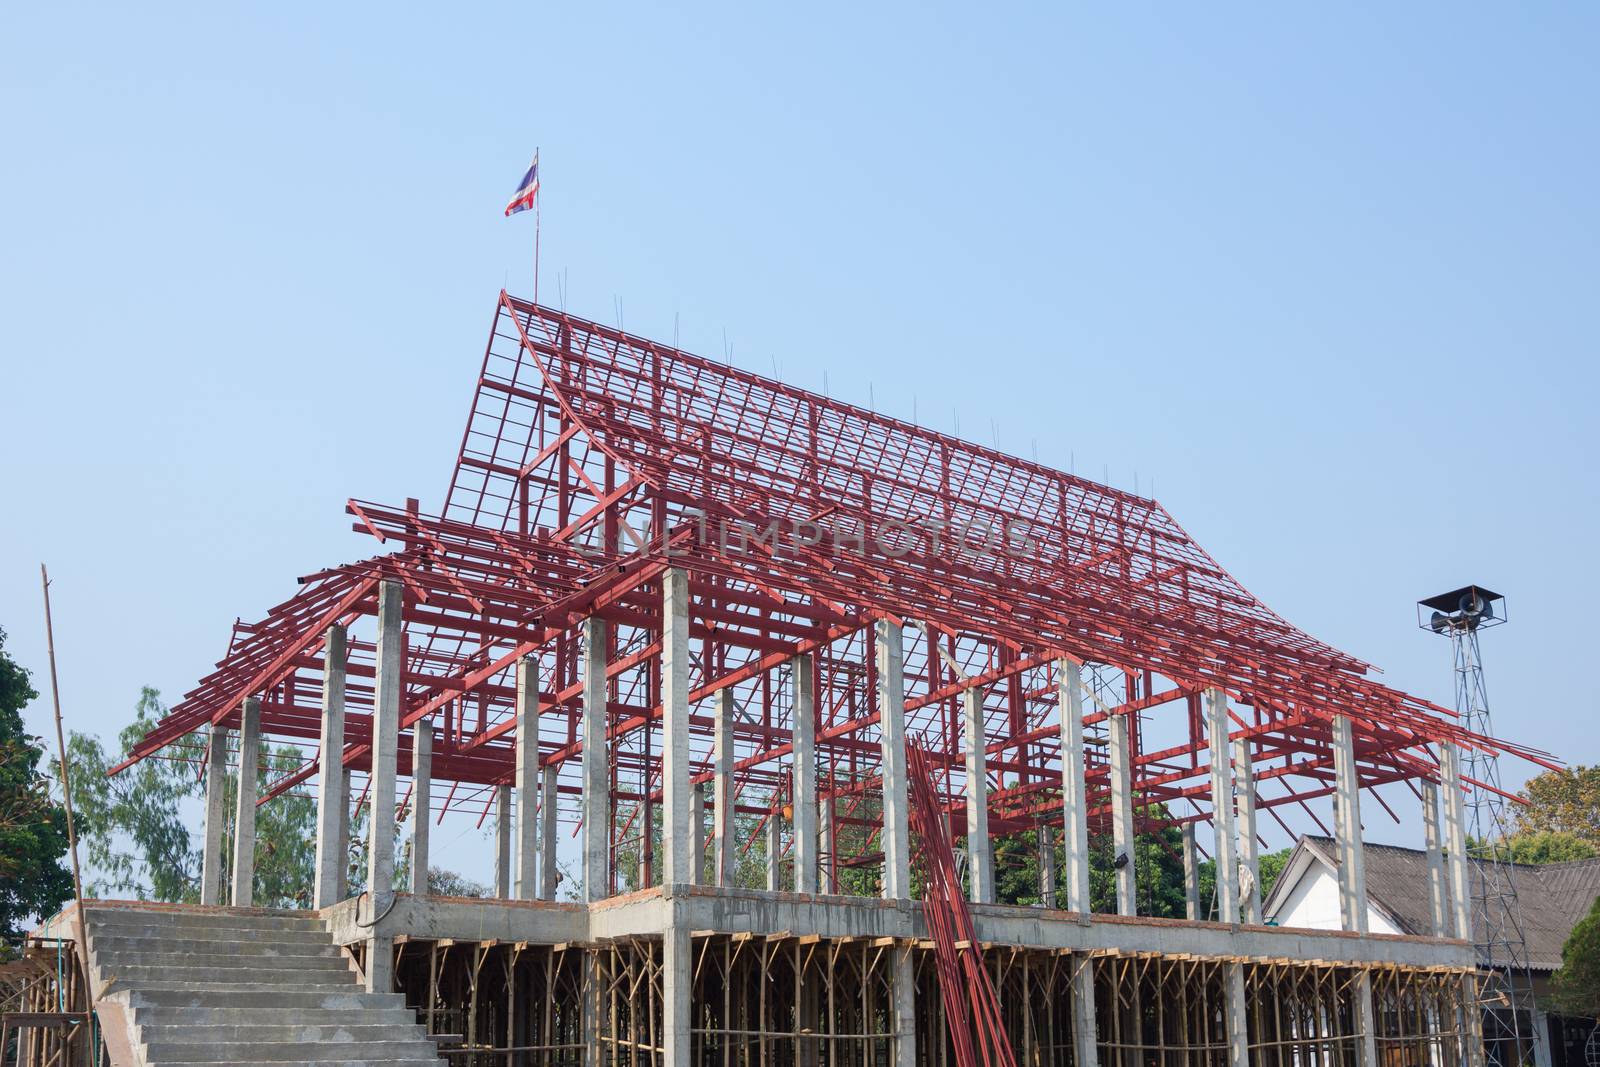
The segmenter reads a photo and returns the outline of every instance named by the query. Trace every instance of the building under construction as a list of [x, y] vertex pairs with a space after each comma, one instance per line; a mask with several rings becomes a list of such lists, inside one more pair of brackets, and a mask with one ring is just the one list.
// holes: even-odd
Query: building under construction
[[[1157, 502], [500, 294], [452, 480], [436, 513], [413, 502], [347, 504], [354, 530], [373, 539], [371, 558], [315, 572], [261, 621], [236, 625], [227, 655], [138, 746], [132, 759], [177, 758], [198, 742], [207, 786], [202, 906], [92, 904], [87, 910], [92, 983], [111, 1056], [134, 1062], [437, 1062], [575, 1067], [1133, 1067], [1137, 1065], [1444, 1065], [1482, 1061], [1463, 822], [1465, 752], [1543, 755], [1463, 728], [1452, 712], [1379, 683], [1366, 664], [1290, 626], [1239, 585]], [[1289, 808], [1336, 841], [1343, 931], [1262, 926], [1257, 824]], [[1380, 935], [1367, 931], [1361, 825], [1403, 797], [1424, 807], [1435, 937]], [[314, 913], [251, 909], [256, 809], [311, 790], [318, 807]], [[429, 894], [429, 832], [448, 817], [495, 828], [493, 896], [474, 899]], [[1150, 916], [1135, 837], [1178, 829], [1189, 918]], [[997, 904], [994, 842], [1029, 833], [1039, 845], [1037, 905]], [[1092, 848], [1115, 884], [1115, 914], [1090, 907]], [[268, 741], [304, 750], [297, 772], [257, 774]], [[347, 870], [356, 826], [366, 865], [356, 893]], [[1217, 872], [1202, 900], [1202, 860]], [[223, 787], [237, 767], [236, 806]]]

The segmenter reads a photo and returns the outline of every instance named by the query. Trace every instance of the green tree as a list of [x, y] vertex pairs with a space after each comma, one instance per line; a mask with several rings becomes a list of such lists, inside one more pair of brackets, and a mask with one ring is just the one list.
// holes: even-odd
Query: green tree
[[1600, 765], [1575, 767], [1547, 772], [1530, 779], [1520, 794], [1527, 803], [1517, 810], [1517, 829], [1519, 833], [1554, 831], [1569, 834], [1600, 850]]
[[62, 861], [68, 847], [64, 809], [49, 798], [48, 779], [39, 768], [45, 752], [40, 738], [26, 733], [20, 711], [37, 696], [28, 673], [4, 651], [5, 633], [0, 629], [0, 941], [11, 944], [22, 938], [24, 921], [32, 917], [52, 914], [73, 894], [71, 873]]
[[1493, 855], [1494, 858], [1524, 864], [1547, 864], [1589, 859], [1600, 855], [1600, 848], [1574, 834], [1561, 831], [1522, 830], [1488, 847], [1475, 840], [1469, 842], [1469, 854], [1476, 857]]
[[1552, 977], [1555, 1005], [1561, 1013], [1590, 1019], [1600, 1017], [1600, 898], [1596, 899], [1587, 916], [1574, 926], [1563, 948], [1561, 966]]

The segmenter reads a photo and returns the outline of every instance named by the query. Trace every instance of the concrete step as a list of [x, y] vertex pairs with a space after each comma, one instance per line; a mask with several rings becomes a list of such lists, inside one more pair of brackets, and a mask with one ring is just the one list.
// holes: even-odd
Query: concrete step
[[254, 915], [247, 912], [220, 910], [205, 912], [173, 912], [162, 910], [119, 909], [92, 909], [85, 913], [91, 934], [131, 928], [148, 928], [154, 930], [246, 929], [255, 931], [292, 933], [309, 931], [317, 935], [326, 936], [319, 919], [313, 915]]
[[178, 968], [195, 971], [230, 971], [247, 970], [261, 972], [288, 970], [304, 975], [331, 972], [350, 973], [344, 957], [333, 953], [311, 956], [285, 956], [257, 953], [245, 950], [235, 953], [202, 954], [181, 952], [160, 953], [129, 951], [104, 952], [97, 944], [93, 956], [100, 967], [127, 974], [141, 968]]
[[313, 931], [303, 935], [263, 937], [258, 932], [246, 930], [235, 931], [240, 936], [223, 936], [229, 931], [165, 932], [143, 935], [118, 930], [91, 932], [94, 950], [130, 951], [167, 953], [180, 952], [215, 953], [254, 952], [281, 955], [315, 955], [337, 950], [325, 935], [317, 936]]
[[333, 1009], [298, 1007], [252, 1006], [140, 1006], [133, 1009], [134, 1021], [149, 1032], [149, 1028], [188, 1027], [274, 1026], [295, 1025], [307, 1027], [344, 1027], [352, 1024], [401, 1029], [418, 1025], [415, 1011], [400, 1005], [400, 998], [394, 997], [394, 1006], [371, 1005], [357, 1009]]
[[259, 989], [229, 989], [197, 984], [192, 987], [169, 984], [159, 986], [123, 986], [130, 1006], [136, 1009], [148, 1008], [285, 1009], [319, 1009], [350, 1013], [390, 1007], [401, 1001], [397, 994], [366, 994], [355, 983], [344, 989], [284, 989], [280, 986], [270, 986], [273, 996], [264, 1000]]
[[170, 1045], [249, 1043], [265, 1044], [288, 1043], [333, 1043], [421, 1041], [426, 1037], [421, 1026], [413, 1022], [397, 1026], [371, 1022], [363, 1015], [347, 1016], [345, 1022], [306, 1023], [295, 1021], [272, 1023], [251, 1021], [202, 1025], [188, 1024], [142, 1024], [141, 1034], [149, 1046]]
[[263, 1043], [243, 1042], [224, 1042], [209, 1044], [145, 1044], [147, 1061], [152, 1064], [210, 1062], [238, 1063], [247, 1060], [281, 1063], [384, 1061], [437, 1059], [432, 1042], [417, 1040], [343, 1042], [325, 1045], [296, 1041]]

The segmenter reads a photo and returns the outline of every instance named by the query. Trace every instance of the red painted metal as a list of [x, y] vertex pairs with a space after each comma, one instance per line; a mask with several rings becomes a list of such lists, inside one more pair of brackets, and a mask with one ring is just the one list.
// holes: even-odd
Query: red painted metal
[[[266, 734], [307, 748], [306, 766], [269, 787], [268, 798], [300, 787], [316, 773], [323, 635], [335, 621], [351, 627], [345, 766], [363, 772], [369, 756], [376, 588], [385, 579], [403, 584], [406, 639], [403, 722], [435, 722], [434, 772], [446, 806], [476, 810], [514, 773], [513, 665], [524, 654], [540, 658], [541, 756], [562, 766], [561, 792], [578, 791], [580, 622], [591, 614], [609, 621], [607, 739], [618, 801], [653, 802], [659, 772], [660, 576], [668, 565], [689, 570], [693, 699], [730, 689], [749, 712], [736, 723], [737, 791], [744, 809], [768, 812], [784, 786], [790, 749], [786, 690], [770, 677], [800, 652], [816, 660], [819, 776], [825, 794], [851, 799], [877, 788], [878, 711], [870, 627], [881, 618], [922, 628], [906, 650], [907, 730], [949, 781], [943, 802], [962, 809], [960, 693], [982, 686], [995, 833], [1049, 818], [1060, 773], [1054, 662], [1075, 659], [1091, 680], [1090, 749], [1110, 714], [1135, 718], [1135, 789], [1143, 803], [1165, 802], [1174, 821], [1209, 817], [1207, 743], [1192, 697], [1213, 685], [1230, 695], [1237, 736], [1252, 741], [1260, 806], [1267, 810], [1325, 795], [1331, 781], [1330, 721], [1350, 716], [1364, 785], [1436, 777], [1439, 742], [1506, 752], [1551, 765], [1544, 753], [1465, 731], [1448, 710], [1380, 684], [1361, 661], [1307, 635], [1266, 608], [1201, 549], [1159, 503], [501, 294], [453, 476], [439, 513], [351, 500], [352, 528], [375, 539], [384, 554], [315, 573], [257, 624], [236, 624], [227, 654], [137, 747], [130, 762], [156, 754], [201, 725], [233, 722], [244, 697], [260, 697]], [[699, 708], [691, 719], [693, 775], [708, 775], [711, 719]], [[1103, 818], [1108, 778], [1103, 757], [1090, 751], [1091, 817]], [[776, 528], [794, 535], [774, 541], [748, 535]]]

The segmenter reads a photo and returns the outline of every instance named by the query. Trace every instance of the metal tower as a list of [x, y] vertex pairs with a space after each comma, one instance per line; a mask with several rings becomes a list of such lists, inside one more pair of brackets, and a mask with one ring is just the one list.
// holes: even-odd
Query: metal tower
[[[1479, 999], [1484, 1012], [1484, 1054], [1490, 1067], [1516, 1067], [1532, 1058], [1536, 1014], [1516, 886], [1516, 866], [1502, 845], [1514, 831], [1500, 777], [1496, 752], [1469, 746], [1462, 754], [1463, 777], [1474, 783], [1466, 801], [1467, 833], [1474, 941], [1482, 976]], [[1479, 644], [1479, 631], [1506, 621], [1504, 597], [1482, 587], [1471, 585], [1419, 601], [1419, 619], [1429, 630], [1451, 638], [1454, 653], [1455, 705], [1464, 728], [1491, 736], [1493, 731]], [[1422, 609], [1428, 609], [1427, 619], [1421, 620]]]

